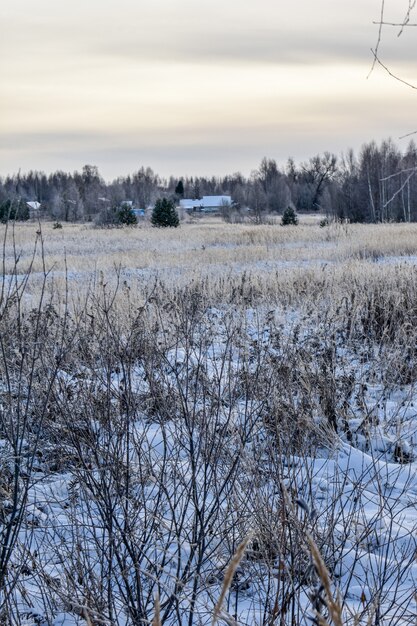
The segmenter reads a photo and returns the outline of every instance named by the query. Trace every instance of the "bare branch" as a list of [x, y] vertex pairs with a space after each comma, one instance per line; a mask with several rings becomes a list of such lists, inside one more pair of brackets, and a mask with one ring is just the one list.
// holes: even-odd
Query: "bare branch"
[[368, 79], [375, 67], [376, 63], [378, 59], [378, 52], [381, 41], [382, 35], [382, 27], [384, 22], [384, 18], [385, 0], [382, 0], [381, 5], [381, 13], [380, 17], [378, 35], [377, 42], [375, 48], [374, 57], [370, 72], [369, 73], [367, 77]]
[[409, 0], [409, 6], [401, 27], [401, 28], [398, 34], [398, 38], [402, 33], [404, 29], [409, 23], [410, 15], [413, 9], [415, 8], [417, 0]]
[[417, 133], [417, 130], [413, 131], [399, 137], [399, 139], [403, 139], [413, 135]]
[[388, 67], [383, 63], [377, 55], [377, 49], [373, 50], [372, 48], [371, 51], [374, 56], [374, 62], [371, 70], [371, 72], [376, 62], [377, 63], [393, 78], [399, 82], [411, 88], [416, 90], [417, 86], [416, 86], [409, 82], [402, 79], [390, 71]]
[[401, 169], [401, 170], [394, 173], [385, 177], [381, 178], [380, 179], [381, 182], [384, 181], [388, 180], [405, 173], [411, 172], [415, 173], [417, 170], [417, 168], [415, 167], [410, 167], [412, 168]]
[[[394, 27], [398, 27], [398, 26], [402, 28], [407, 27], [416, 27], [417, 23], [409, 23], [405, 24], [402, 22], [388, 22], [386, 21], [382, 22], [376, 21], [371, 22], [375, 25], [389, 26]], [[401, 32], [397, 35], [400, 36]]]
[[404, 182], [396, 192], [392, 195], [390, 199], [385, 202], [383, 206], [384, 209], [397, 197], [406, 186], [415, 173], [415, 169], [406, 179]]

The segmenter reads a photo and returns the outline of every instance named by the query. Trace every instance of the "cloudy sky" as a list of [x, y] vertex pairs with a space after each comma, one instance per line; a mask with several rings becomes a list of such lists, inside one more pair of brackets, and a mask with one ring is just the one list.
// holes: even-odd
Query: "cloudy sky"
[[[372, 58], [370, 50], [375, 44], [381, 0], [1, 0], [0, 77], [0, 175], [32, 169], [73, 171], [88, 163], [97, 165], [107, 180], [148, 165], [162, 175], [222, 174], [240, 171], [248, 175], [265, 155], [284, 164], [289, 154], [299, 161], [326, 150], [339, 154], [350, 146], [358, 150], [363, 142], [390, 136], [394, 139], [417, 129], [417, 92], [390, 78], [379, 66], [367, 80]], [[416, 29], [410, 28], [398, 39], [396, 30], [385, 28], [380, 53], [382, 60], [405, 80], [417, 82], [415, 48]], [[401, 20], [409, 0], [385, 0], [387, 21]]]

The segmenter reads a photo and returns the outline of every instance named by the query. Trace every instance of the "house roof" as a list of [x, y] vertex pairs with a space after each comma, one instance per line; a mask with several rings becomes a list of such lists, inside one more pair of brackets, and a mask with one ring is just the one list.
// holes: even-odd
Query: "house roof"
[[219, 196], [203, 196], [200, 204], [204, 207], [220, 207], [231, 203], [231, 196], [221, 195]]
[[34, 210], [38, 210], [40, 207], [41, 205], [42, 204], [36, 201], [28, 201], [26, 203], [28, 207]]
[[200, 208], [202, 206], [201, 201], [202, 200], [183, 199], [181, 200], [180, 201], [180, 207], [186, 209]]
[[185, 209], [202, 208], [219, 208], [232, 202], [231, 197], [224, 195], [219, 196], [203, 196], [200, 200], [184, 199], [180, 200], [180, 207]]

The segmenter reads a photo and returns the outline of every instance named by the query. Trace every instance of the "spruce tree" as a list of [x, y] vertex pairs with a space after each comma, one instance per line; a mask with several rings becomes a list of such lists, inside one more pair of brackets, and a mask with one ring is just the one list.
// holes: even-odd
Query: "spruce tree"
[[13, 221], [14, 220], [25, 221], [29, 219], [29, 209], [26, 202], [23, 200], [12, 200], [8, 199], [0, 203], [0, 222], [5, 223], [9, 220]]
[[184, 196], [184, 186], [182, 180], [179, 180], [179, 181], [175, 188], [175, 194], [179, 196]]
[[297, 225], [298, 223], [298, 217], [293, 207], [289, 206], [284, 210], [281, 221], [281, 225], [285, 226], [286, 225]]
[[173, 201], [165, 198], [163, 199], [158, 199], [155, 204], [152, 214], [151, 221], [152, 225], [156, 227], [178, 227], [179, 223], [179, 218]]
[[137, 224], [137, 219], [135, 214], [132, 208], [128, 204], [124, 203], [117, 213], [118, 222], [121, 224], [129, 225], [129, 226]]

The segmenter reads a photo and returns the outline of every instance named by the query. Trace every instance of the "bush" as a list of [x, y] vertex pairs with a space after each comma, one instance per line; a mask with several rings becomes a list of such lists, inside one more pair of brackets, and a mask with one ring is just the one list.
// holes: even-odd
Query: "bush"
[[115, 228], [125, 225], [137, 225], [137, 218], [132, 208], [126, 204], [122, 204], [121, 206], [115, 205], [102, 209], [95, 219], [95, 225], [98, 227]]
[[96, 227], [103, 228], [111, 228], [120, 226], [120, 222], [118, 220], [117, 207], [105, 207], [95, 216], [94, 221]]
[[286, 225], [298, 225], [298, 217], [293, 207], [289, 206], [284, 210], [281, 221], [281, 225], [285, 226]]
[[152, 225], [156, 227], [178, 227], [179, 223], [179, 218], [173, 201], [165, 198], [163, 199], [158, 199], [155, 204], [152, 214], [151, 221]]

